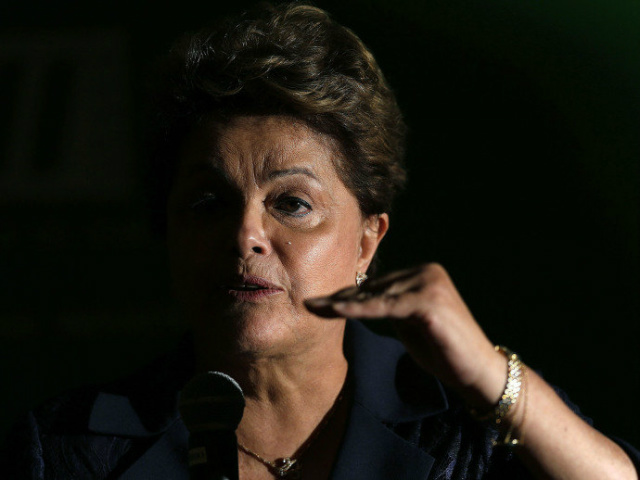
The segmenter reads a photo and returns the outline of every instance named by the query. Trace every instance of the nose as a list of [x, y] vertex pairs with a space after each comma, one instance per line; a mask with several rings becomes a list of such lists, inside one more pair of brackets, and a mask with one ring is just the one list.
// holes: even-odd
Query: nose
[[266, 255], [270, 253], [271, 249], [270, 242], [266, 233], [262, 208], [255, 206], [247, 205], [241, 213], [235, 245], [237, 252], [242, 259], [252, 255]]

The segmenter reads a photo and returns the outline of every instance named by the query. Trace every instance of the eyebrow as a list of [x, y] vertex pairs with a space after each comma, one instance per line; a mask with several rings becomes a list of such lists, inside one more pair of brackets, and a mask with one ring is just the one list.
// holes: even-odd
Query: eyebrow
[[293, 167], [293, 168], [277, 170], [270, 172], [268, 176], [270, 180], [286, 176], [297, 175], [303, 175], [307, 176], [311, 178], [317, 182], [319, 182], [318, 177], [310, 170], [306, 168], [302, 167]]
[[[214, 163], [207, 162], [205, 163], [199, 163], [190, 167], [186, 173], [190, 176], [196, 176], [203, 173], [210, 175], [214, 175], [226, 181], [230, 181], [228, 174]], [[322, 183], [316, 175], [309, 169], [305, 167], [291, 167], [293, 168], [282, 169], [271, 171], [267, 176], [268, 181], [288, 176], [303, 175], [308, 177], [314, 180], [318, 183]]]

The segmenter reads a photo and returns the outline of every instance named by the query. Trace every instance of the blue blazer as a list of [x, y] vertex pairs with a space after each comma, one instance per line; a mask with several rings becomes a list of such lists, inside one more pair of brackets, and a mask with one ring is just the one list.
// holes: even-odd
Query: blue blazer
[[[491, 446], [496, 432], [472, 420], [454, 395], [450, 395], [436, 379], [418, 368], [397, 340], [375, 335], [356, 321], [347, 321], [344, 347], [353, 383], [353, 400], [346, 430], [331, 476], [334, 480], [433, 479], [510, 479], [531, 478], [509, 450]], [[57, 397], [31, 412], [15, 428], [9, 438], [0, 469], [1, 478], [42, 480], [78, 478], [85, 479], [149, 479], [188, 480], [187, 459], [188, 433], [177, 412], [177, 396], [184, 383], [192, 376], [194, 363], [191, 343], [186, 340], [181, 347], [126, 380], [99, 387], [84, 389]], [[640, 472], [640, 453], [624, 442], [616, 440], [630, 454]]]

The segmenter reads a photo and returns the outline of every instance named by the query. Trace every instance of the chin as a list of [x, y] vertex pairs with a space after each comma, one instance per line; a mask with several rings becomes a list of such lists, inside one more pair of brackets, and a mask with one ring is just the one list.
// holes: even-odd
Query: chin
[[212, 321], [211, 316], [197, 315], [200, 319], [194, 326], [195, 334], [207, 339], [207, 343], [224, 355], [243, 355], [258, 356], [286, 354], [292, 353], [297, 345], [303, 343], [310, 333], [309, 324], [302, 317], [293, 315], [289, 312], [275, 311], [271, 309], [255, 308], [255, 306], [238, 306], [227, 310], [223, 314], [218, 313]]

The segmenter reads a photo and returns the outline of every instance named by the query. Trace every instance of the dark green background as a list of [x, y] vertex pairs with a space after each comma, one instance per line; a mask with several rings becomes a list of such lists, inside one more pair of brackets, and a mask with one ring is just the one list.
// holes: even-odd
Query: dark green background
[[[638, 262], [640, 118], [640, 3], [636, 1], [492, 1], [317, 1], [359, 34], [372, 49], [396, 92], [410, 127], [408, 156], [409, 186], [392, 213], [392, 229], [382, 251], [384, 271], [428, 261], [439, 261], [448, 269], [473, 312], [492, 340], [510, 346], [552, 383], [562, 386], [605, 433], [616, 434], [640, 445], [639, 279]], [[180, 32], [202, 26], [217, 15], [235, 9], [239, 2], [202, 7], [186, 1], [161, 9], [153, 2], [49, 2], [32, 0], [0, 6], [0, 50], [20, 38], [96, 35], [118, 39], [124, 70], [118, 77], [125, 86], [108, 104], [127, 105], [126, 122], [115, 126], [107, 108], [103, 123], [126, 139], [130, 182], [122, 195], [105, 198], [77, 195], [65, 199], [29, 184], [13, 186], [24, 196], [0, 194], [0, 374], [3, 381], [1, 434], [20, 412], [69, 387], [114, 378], [137, 367], [173, 343], [182, 331], [170, 299], [162, 240], [149, 233], [144, 205], [144, 80], [151, 64]], [[49, 172], [64, 161], [65, 144], [60, 142], [72, 111], [65, 102], [74, 95], [73, 62], [56, 64], [41, 104], [33, 154], [34, 172], [47, 182]], [[0, 52], [0, 152], [9, 152], [16, 131], [15, 114], [25, 58]], [[109, 158], [111, 146], [86, 140], [84, 148]], [[0, 175], [6, 174], [8, 156], [0, 157]], [[92, 170], [92, 155], [87, 154], [83, 169]]]

